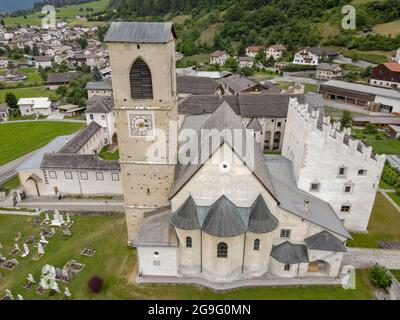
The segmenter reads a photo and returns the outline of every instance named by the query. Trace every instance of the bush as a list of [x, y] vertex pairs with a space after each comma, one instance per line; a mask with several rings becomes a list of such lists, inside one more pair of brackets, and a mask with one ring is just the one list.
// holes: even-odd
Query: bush
[[103, 286], [103, 282], [104, 282], [102, 278], [98, 276], [94, 276], [90, 278], [88, 282], [88, 286], [91, 292], [94, 293], [98, 293], [102, 291]]
[[363, 131], [364, 132], [367, 134], [377, 134], [378, 130], [377, 132], [377, 127], [376, 125], [371, 123], [367, 123], [364, 128]]
[[377, 287], [382, 288], [388, 288], [391, 284], [392, 281], [387, 269], [382, 266], [378, 264], [375, 264], [369, 271], [369, 278], [372, 284]]

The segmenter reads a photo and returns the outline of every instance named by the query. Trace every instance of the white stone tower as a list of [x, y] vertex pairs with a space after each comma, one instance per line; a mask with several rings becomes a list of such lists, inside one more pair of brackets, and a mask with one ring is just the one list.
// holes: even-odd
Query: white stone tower
[[[109, 48], [113, 91], [115, 106], [115, 119], [120, 151], [121, 174], [124, 190], [125, 208], [128, 230], [129, 245], [133, 245], [136, 237], [137, 230], [146, 212], [150, 212], [170, 205], [169, 196], [174, 176], [174, 164], [170, 161], [176, 154], [176, 138], [169, 137], [170, 122], [177, 124], [178, 117], [176, 91], [175, 50], [175, 33], [172, 23], [120, 22], [113, 22], [110, 27], [105, 38]], [[149, 149], [158, 139], [160, 131], [165, 133], [166, 140], [165, 153], [158, 154], [157, 158], [149, 156]]]

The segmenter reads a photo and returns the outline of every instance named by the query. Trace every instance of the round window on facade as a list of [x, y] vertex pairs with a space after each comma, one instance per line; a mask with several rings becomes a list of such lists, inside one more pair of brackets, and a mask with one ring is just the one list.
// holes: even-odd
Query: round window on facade
[[226, 162], [221, 162], [219, 165], [219, 170], [223, 173], [228, 173], [230, 171], [231, 167], [230, 163]]

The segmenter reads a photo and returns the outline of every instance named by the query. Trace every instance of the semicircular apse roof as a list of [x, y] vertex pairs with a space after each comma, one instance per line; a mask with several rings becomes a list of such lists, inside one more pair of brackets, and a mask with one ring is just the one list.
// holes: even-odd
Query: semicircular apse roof
[[251, 232], [259, 234], [262, 233], [266, 233], [271, 232], [277, 228], [279, 223], [278, 219], [274, 216], [272, 214], [264, 200], [260, 194], [253, 204], [250, 209], [250, 213], [249, 222], [247, 230]]

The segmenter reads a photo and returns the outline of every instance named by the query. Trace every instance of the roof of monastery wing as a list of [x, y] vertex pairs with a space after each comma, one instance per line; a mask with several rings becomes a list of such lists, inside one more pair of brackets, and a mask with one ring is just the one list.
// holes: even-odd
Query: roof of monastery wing
[[214, 236], [221, 237], [233, 237], [245, 233], [247, 229], [241, 217], [238, 209], [226, 196], [222, 196], [211, 206], [205, 219], [203, 223], [202, 229], [207, 233]]
[[110, 27], [105, 37], [105, 42], [121, 42], [144, 43], [164, 43], [168, 42], [171, 38], [171, 32], [174, 38], [176, 38], [174, 27], [172, 22], [112, 22]]
[[287, 117], [289, 101], [290, 98], [297, 98], [299, 102], [304, 104], [307, 103], [311, 109], [319, 109], [321, 114], [323, 114], [324, 106], [324, 102], [320, 94], [278, 94], [264, 93], [254, 94], [242, 93], [238, 95], [226, 95], [222, 96], [214, 95], [194, 95], [183, 98], [179, 101], [178, 106], [179, 114], [183, 114], [198, 115], [208, 113], [213, 113], [221, 104], [224, 100], [228, 103], [236, 114], [239, 114], [243, 117], [253, 118], [274, 117]]
[[[293, 172], [293, 166], [291, 161], [281, 156], [269, 156], [265, 157], [274, 185], [280, 203], [279, 206], [303, 219], [307, 220], [315, 224], [348, 238], [351, 238], [350, 234], [340, 221], [330, 204], [298, 188], [297, 187]], [[308, 211], [305, 210], [304, 201], [309, 200]]]
[[293, 244], [287, 241], [277, 246], [273, 246], [272, 250], [270, 255], [276, 260], [283, 263], [288, 264], [295, 264], [303, 262], [309, 262], [307, 248], [305, 245]]
[[178, 240], [174, 229], [169, 222], [170, 209], [161, 213], [155, 214], [146, 218], [143, 223], [139, 230], [135, 243], [136, 246], [153, 246], [178, 247]]
[[77, 153], [101, 128], [101, 126], [95, 122], [93, 120], [87, 127], [80, 131], [58, 151], [61, 153]]
[[107, 113], [111, 112], [114, 108], [114, 101], [113, 97], [107, 96], [101, 96], [93, 95], [87, 102], [87, 109], [84, 113]]
[[269, 233], [276, 229], [278, 225], [278, 221], [270, 212], [261, 194], [255, 201], [251, 207], [237, 207], [227, 196], [222, 196], [210, 206], [197, 206], [191, 195], [177, 211], [171, 214], [170, 219], [172, 225], [183, 230], [196, 230], [201, 229], [210, 235], [222, 237], [231, 237], [239, 235], [249, 231], [255, 233]]
[[185, 230], [193, 230], [200, 229], [200, 225], [197, 212], [196, 205], [192, 197], [190, 196], [178, 210], [171, 215], [170, 219], [172, 224], [176, 227]]
[[[246, 133], [246, 130], [242, 124], [241, 117], [234, 112], [228, 103], [224, 101], [216, 111], [209, 117], [205, 121], [203, 126], [197, 131], [198, 141], [198, 149], [196, 154], [190, 154], [191, 159], [188, 164], [182, 164], [178, 161], [175, 172], [175, 179], [171, 193], [171, 198], [177, 194], [180, 190], [215, 152], [226, 142], [231, 147], [235, 153], [248, 167], [256, 177], [264, 186], [269, 193], [276, 199], [276, 195], [269, 171], [265, 163], [261, 150], [255, 141], [252, 145], [247, 139], [255, 139]], [[220, 136], [220, 146], [215, 143], [210, 143], [210, 138], [214, 129], [221, 133], [226, 133]], [[228, 141], [227, 136], [230, 131], [233, 141]], [[235, 130], [240, 130], [242, 136], [238, 137]], [[209, 134], [203, 133], [208, 130]], [[250, 151], [251, 145], [253, 146]]]
[[262, 131], [262, 127], [258, 119], [256, 118], [252, 118], [248, 124], [246, 128], [250, 130], [258, 131]]
[[45, 153], [41, 165], [41, 169], [76, 169], [99, 170], [103, 170], [120, 171], [120, 165], [118, 160], [107, 160], [101, 159], [98, 155], [92, 154], [77, 154], [55, 153]]
[[309, 237], [304, 240], [306, 242], [307, 246], [309, 249], [326, 251], [343, 252], [347, 252], [347, 250], [343, 243], [338, 239], [328, 232], [327, 231], [323, 231], [319, 233]]
[[278, 219], [272, 215], [262, 196], [260, 195], [256, 200], [251, 207], [250, 211], [249, 224], [247, 230], [254, 233], [267, 233], [272, 231], [276, 229], [279, 223]]

